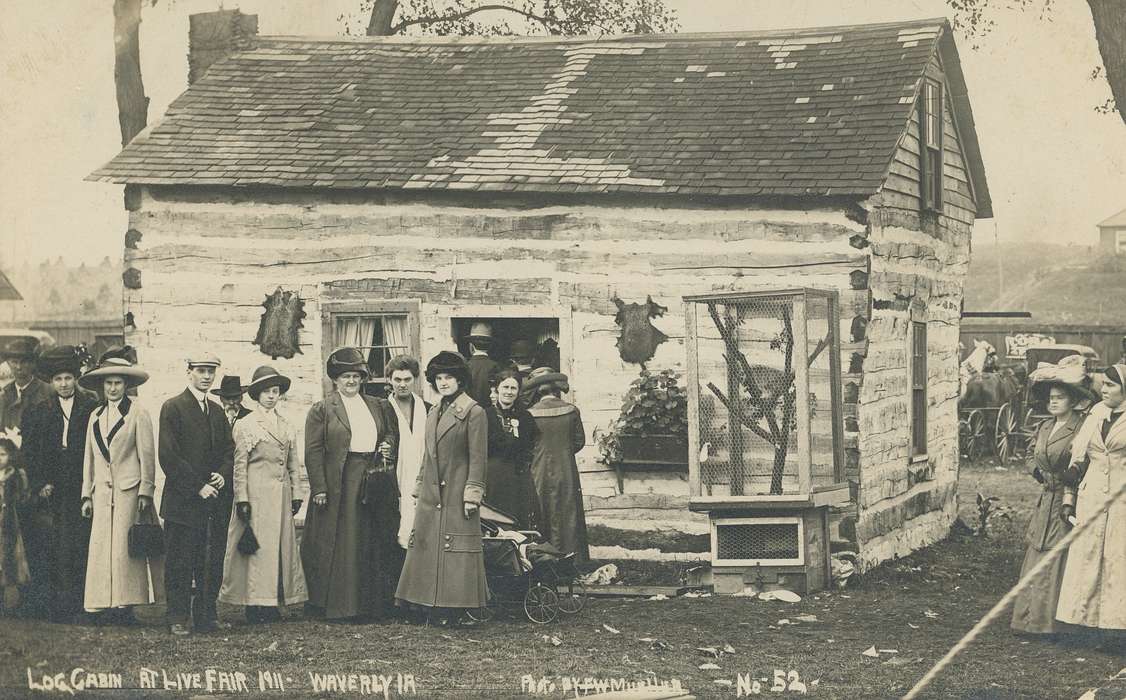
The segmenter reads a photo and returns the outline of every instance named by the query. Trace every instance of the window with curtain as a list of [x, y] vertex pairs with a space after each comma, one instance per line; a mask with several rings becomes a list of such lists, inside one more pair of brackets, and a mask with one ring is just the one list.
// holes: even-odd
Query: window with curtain
[[397, 355], [410, 353], [410, 341], [408, 333], [408, 316], [404, 314], [365, 314], [363, 315], [338, 315], [335, 320], [335, 347], [349, 346], [359, 348], [366, 354], [369, 368], [373, 377], [382, 377], [388, 360]]

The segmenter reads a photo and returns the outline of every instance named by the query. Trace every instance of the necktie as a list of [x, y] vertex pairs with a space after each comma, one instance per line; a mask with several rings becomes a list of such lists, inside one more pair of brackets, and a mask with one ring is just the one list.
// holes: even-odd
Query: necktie
[[208, 415], [207, 403], [207, 399], [202, 399], [200, 403], [201, 407], [201, 410], [205, 417]]

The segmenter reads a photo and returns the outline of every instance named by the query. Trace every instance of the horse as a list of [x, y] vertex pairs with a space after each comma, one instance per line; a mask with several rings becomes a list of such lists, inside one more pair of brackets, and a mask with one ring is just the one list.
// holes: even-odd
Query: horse
[[971, 381], [982, 374], [988, 367], [996, 367], [996, 349], [987, 341], [974, 339], [974, 348], [968, 356], [961, 363], [959, 369], [960, 391], [959, 403], [964, 400]]

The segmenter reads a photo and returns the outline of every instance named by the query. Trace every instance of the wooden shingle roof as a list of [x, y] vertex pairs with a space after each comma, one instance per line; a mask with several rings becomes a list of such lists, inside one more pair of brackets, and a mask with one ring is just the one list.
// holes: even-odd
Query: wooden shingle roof
[[1113, 228], [1126, 226], [1126, 209], [1124, 209], [1096, 225], [1101, 228]]
[[[958, 60], [944, 19], [776, 32], [560, 38], [309, 39], [261, 36], [254, 47], [218, 62], [171, 105], [163, 119], [141, 134], [89, 179], [118, 183], [365, 189], [395, 189], [768, 196], [868, 196], [879, 190], [912, 110], [921, 76], [936, 51], [943, 51], [944, 65]], [[988, 210], [988, 195], [974, 137], [966, 150], [981, 213]], [[969, 123], [959, 129], [973, 132], [968, 102], [954, 97], [955, 111], [963, 104]], [[949, 89], [966, 95], [963, 82]]]

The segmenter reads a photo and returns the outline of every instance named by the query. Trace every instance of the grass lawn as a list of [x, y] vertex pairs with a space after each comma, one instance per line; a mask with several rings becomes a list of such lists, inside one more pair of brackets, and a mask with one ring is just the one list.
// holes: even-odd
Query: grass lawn
[[[900, 697], [1016, 581], [1022, 550], [1020, 539], [1037, 485], [1016, 469], [1000, 471], [986, 465], [963, 470], [961, 497], [964, 520], [973, 521], [973, 494], [999, 495], [1017, 511], [1012, 522], [999, 521], [988, 538], [956, 537], [871, 572], [846, 590], [807, 597], [797, 604], [717, 597], [654, 601], [594, 599], [578, 615], [547, 626], [533, 625], [513, 614], [499, 617], [483, 627], [451, 630], [402, 624], [342, 625], [302, 621], [297, 610], [289, 621], [261, 627], [236, 626], [226, 633], [173, 640], [159, 624], [159, 609], [140, 614], [149, 624], [138, 629], [74, 627], [5, 619], [0, 627], [0, 695], [7, 698], [27, 693], [27, 668], [36, 679], [77, 668], [121, 674], [125, 687], [139, 687], [139, 668], [199, 674], [205, 686], [207, 669], [246, 673], [249, 696], [258, 693], [258, 671], [276, 671], [295, 696], [315, 696], [308, 672], [389, 675], [395, 697], [398, 674], [411, 674], [419, 696], [501, 698], [524, 696], [523, 676], [555, 682], [553, 697], [564, 697], [562, 677], [676, 680], [699, 697], [736, 697], [738, 674], [761, 681], [761, 695], [796, 694], [771, 692], [776, 669], [800, 678], [810, 696], [828, 698]], [[938, 679], [927, 698], [1077, 698], [1089, 688], [1101, 686], [1126, 664], [1123, 658], [1082, 646], [1019, 638], [1008, 632], [1007, 619], [991, 628]], [[873, 658], [861, 654], [871, 646], [898, 651]], [[733, 648], [715, 659], [696, 648]], [[222, 616], [237, 624], [240, 610], [225, 609]], [[183, 694], [208, 695], [206, 688]], [[709, 662], [719, 668], [699, 669]]]

